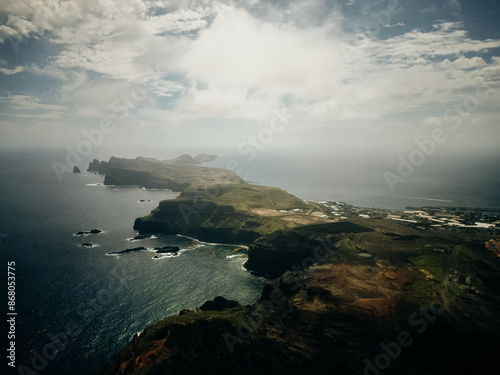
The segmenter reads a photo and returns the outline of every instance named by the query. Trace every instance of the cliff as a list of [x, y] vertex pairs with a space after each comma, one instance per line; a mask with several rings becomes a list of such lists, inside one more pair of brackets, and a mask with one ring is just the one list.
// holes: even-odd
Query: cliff
[[[420, 231], [383, 220], [359, 220], [359, 222], [344, 222], [309, 225], [267, 235], [258, 239], [254, 245], [273, 251], [286, 248], [300, 255], [295, 266], [263, 287], [261, 298], [252, 305], [242, 306], [219, 297], [204, 304], [202, 309], [184, 309], [180, 315], [165, 318], [137, 335], [100, 371], [100, 375], [206, 374], [371, 374], [434, 373], [444, 375], [472, 373], [493, 373], [497, 361], [495, 349], [500, 341], [500, 304], [500, 264], [498, 258], [478, 243], [463, 244], [454, 248], [460, 261], [459, 267], [474, 273], [476, 282], [472, 290], [461, 285], [441, 281], [439, 264], [446, 264], [449, 254], [433, 251], [433, 244], [452, 244], [459, 240], [455, 233]], [[415, 251], [417, 235], [422, 249]], [[361, 257], [360, 253], [371, 253], [373, 258]]]
[[[202, 184], [208, 186], [223, 184], [239, 184], [244, 181], [233, 172], [225, 169], [204, 167], [193, 165], [178, 165], [169, 160], [165, 161], [160, 161], [155, 159], [139, 157], [135, 159], [127, 159], [112, 157], [106, 165], [107, 170], [104, 185], [139, 185], [148, 188], [152, 188], [171, 189], [175, 191], [182, 191], [194, 183]], [[181, 159], [185, 160], [181, 155]]]
[[88, 167], [87, 171], [92, 172], [99, 172], [100, 166], [101, 168], [101, 163], [98, 159], [94, 159], [93, 161], [89, 163], [89, 167]]
[[141, 233], [183, 234], [207, 241], [248, 244], [263, 235], [296, 227], [298, 224], [282, 216], [274, 216], [269, 214], [298, 207], [308, 211], [314, 209], [314, 204], [307, 203], [280, 189], [256, 185], [244, 184], [216, 185], [206, 190], [195, 183], [183, 191], [177, 199], [161, 201], [157, 209], [153, 210], [151, 214], [145, 217], [136, 219], [134, 228]]
[[[182, 234], [213, 242], [242, 243], [249, 244], [247, 269], [275, 277], [263, 289], [261, 298], [252, 305], [243, 306], [219, 297], [196, 308], [188, 308], [149, 327], [130, 341], [99, 373], [105, 375], [201, 374], [305, 374], [382, 374], [421, 373], [457, 374], [466, 373], [487, 373], [497, 362], [493, 348], [500, 343], [500, 290], [500, 264], [498, 258], [475, 241], [466, 242], [454, 233], [417, 230], [388, 220], [353, 217], [348, 221], [336, 221], [329, 218], [322, 205], [304, 201], [278, 188], [247, 184], [230, 171], [186, 165], [180, 166], [151, 159], [139, 158], [132, 160], [111, 158], [107, 182], [171, 188], [182, 192], [177, 199], [163, 201], [148, 216], [136, 219], [134, 227], [142, 234], [153, 233]], [[474, 288], [461, 287], [447, 278], [449, 258], [459, 260], [458, 268], [474, 275]], [[451, 254], [435, 251], [436, 247], [454, 248]]]
[[250, 270], [260, 273], [276, 277], [295, 267], [304, 268], [303, 263], [305, 259], [310, 259], [307, 263], [309, 265], [316, 263], [322, 256], [319, 254], [325, 253], [325, 246], [327, 251], [332, 251], [339, 245], [335, 244], [342, 239], [341, 233], [360, 233], [372, 231], [370, 228], [344, 221], [312, 225], [298, 226], [292, 230], [276, 231], [260, 237], [250, 244], [249, 248], [248, 257], [245, 267]]

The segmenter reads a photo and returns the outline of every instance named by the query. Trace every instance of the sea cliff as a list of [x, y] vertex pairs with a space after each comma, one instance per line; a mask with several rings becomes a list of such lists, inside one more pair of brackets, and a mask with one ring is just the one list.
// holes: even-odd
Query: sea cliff
[[149, 188], [170, 189], [176, 191], [182, 191], [188, 188], [192, 184], [201, 182], [207, 186], [222, 184], [236, 184], [243, 183], [243, 180], [232, 171], [220, 168], [211, 168], [188, 164], [189, 165], [179, 165], [170, 161], [160, 161], [155, 159], [140, 157], [133, 159], [126, 159], [113, 157], [107, 162], [106, 169], [106, 176], [104, 182], [105, 185], [137, 185]]
[[[181, 193], [177, 199], [162, 201], [150, 215], [137, 219], [134, 226], [141, 234], [154, 233], [183, 234], [205, 240], [249, 245], [247, 268], [271, 277], [258, 301], [246, 307], [219, 297], [196, 308], [188, 308], [149, 327], [130, 341], [99, 373], [104, 375], [205, 374], [305, 374], [377, 374], [421, 373], [457, 374], [467, 372], [487, 373], [496, 363], [495, 353], [490, 349], [500, 344], [499, 302], [500, 264], [498, 258], [472, 237], [439, 231], [425, 231], [388, 220], [354, 217], [348, 221], [327, 215], [324, 205], [304, 201], [280, 189], [248, 184], [226, 171], [200, 178], [175, 177]], [[135, 162], [125, 162], [124, 177], [115, 169], [108, 179], [145, 186], [170, 177], [149, 164], [146, 170], [141, 169], [142, 159]], [[475, 287], [463, 287], [443, 277], [449, 257], [461, 260], [458, 267], [475, 275]], [[422, 358], [432, 357], [432, 368]], [[443, 248], [453, 249], [451, 254], [443, 252]], [[120, 161], [109, 161], [116, 166]]]

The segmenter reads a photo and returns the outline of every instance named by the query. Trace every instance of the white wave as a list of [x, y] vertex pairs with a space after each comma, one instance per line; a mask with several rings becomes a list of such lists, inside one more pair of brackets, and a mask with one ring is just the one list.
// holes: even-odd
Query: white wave
[[244, 258], [246, 259], [248, 257], [244, 255], [246, 254], [236, 254], [232, 255], [226, 256], [227, 259]]
[[78, 245], [79, 247], [86, 248], [90, 249], [91, 248], [101, 247], [101, 245], [99, 244], [92, 244], [92, 246], [90, 247]]
[[158, 256], [152, 257], [153, 260], [157, 260], [166, 258], [170, 258], [177, 257], [178, 255], [178, 253], [164, 253], [160, 254], [156, 255]]

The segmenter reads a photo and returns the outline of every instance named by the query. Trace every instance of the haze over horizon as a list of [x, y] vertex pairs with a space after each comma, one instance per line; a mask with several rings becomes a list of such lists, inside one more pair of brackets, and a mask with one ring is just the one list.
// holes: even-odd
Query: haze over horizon
[[[431, 138], [436, 127], [444, 131], [443, 140], [426, 157], [426, 163], [446, 171], [457, 163], [477, 160], [476, 164], [500, 162], [499, 92], [500, 64], [500, 5], [493, 1], [363, 1], [181, 1], [17, 1], [0, 0], [0, 145], [2, 149], [37, 148], [75, 149], [86, 137], [82, 131], [91, 132], [103, 123], [111, 129], [94, 148], [91, 155], [110, 155], [125, 150], [130, 154], [161, 157], [159, 150], [168, 150], [168, 157], [181, 152], [206, 152], [225, 153], [245, 161], [253, 155], [263, 158], [269, 153], [330, 157], [334, 160], [352, 159], [360, 165], [384, 166], [391, 171], [397, 167], [400, 155], [406, 157], [417, 148], [416, 142]], [[270, 124], [285, 119], [286, 124], [277, 130]]]

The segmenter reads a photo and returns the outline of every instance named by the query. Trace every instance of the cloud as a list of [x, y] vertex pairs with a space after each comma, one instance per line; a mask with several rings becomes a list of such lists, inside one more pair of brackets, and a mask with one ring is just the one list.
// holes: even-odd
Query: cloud
[[35, 64], [30, 64], [32, 65], [27, 66], [24, 70], [34, 75], [39, 76], [47, 77], [55, 79], [62, 81], [68, 81], [69, 77], [73, 76], [72, 72], [68, 72], [58, 68], [58, 67], [49, 64], [42, 67]]
[[60, 118], [67, 109], [65, 106], [55, 104], [45, 103], [38, 98], [34, 98], [28, 95], [10, 94], [6, 96], [0, 96], [0, 104], [7, 104], [10, 110], [16, 112], [14, 115], [24, 117], [33, 117], [40, 118], [38, 117]]
[[[500, 40], [472, 40], [458, 23], [445, 22], [440, 24], [435, 24], [431, 30], [415, 29], [409, 32], [382, 40], [363, 37], [353, 37], [343, 48], [347, 60], [340, 73], [344, 77], [341, 85], [336, 86], [329, 96], [300, 105], [296, 109], [303, 121], [368, 120], [380, 119], [391, 113], [409, 113], [431, 107], [438, 103], [444, 104], [456, 101], [485, 82], [496, 82], [500, 76], [497, 70], [498, 63], [495, 57], [489, 64], [478, 55], [467, 59], [463, 54], [480, 53], [500, 46]], [[490, 97], [481, 101], [483, 105], [492, 104], [499, 99], [498, 91], [494, 91]]]
[[452, 61], [446, 59], [440, 64], [446, 69], [452, 68], [453, 69], [462, 69], [460, 70], [469, 69], [478, 69], [487, 66], [487, 64], [483, 58], [476, 56], [471, 58], [467, 58], [461, 55], [460, 57]]
[[[261, 2], [224, 2], [180, 0], [174, 1], [76, 1], [33, 0], [33, 7], [21, 2], [0, 1], [8, 15], [6, 25], [0, 26], [0, 40], [10, 37], [39, 37], [57, 52], [43, 60], [20, 66], [0, 64], [0, 74], [25, 74], [57, 80], [42, 93], [51, 90], [50, 100], [36, 99], [35, 94], [1, 97], [0, 102], [11, 109], [10, 114], [29, 115], [46, 111], [52, 116], [69, 114], [81, 118], [115, 115], [113, 111], [116, 101], [124, 101], [134, 89], [144, 89], [148, 94], [131, 116], [166, 126], [215, 119], [230, 119], [236, 121], [258, 121], [268, 116], [274, 106], [287, 106], [295, 123], [321, 126], [342, 121], [379, 121], [389, 115], [415, 113], [439, 103], [445, 105], [459, 99], [477, 85], [478, 79], [499, 83], [500, 65], [496, 58], [486, 59], [481, 54], [500, 47], [500, 39], [472, 39], [460, 22], [437, 22], [430, 28], [417, 28], [403, 33], [404, 21], [385, 25], [392, 36], [380, 38], [342, 31], [342, 14], [326, 0], [292, 1], [275, 5]], [[460, 11], [460, 3], [451, 0], [448, 5]], [[488, 101], [499, 99], [495, 90]]]
[[0, 68], [0, 73], [6, 75], [13, 75], [24, 71], [24, 67], [22, 66], [18, 66], [12, 69], [1, 67]]
[[4, 43], [8, 38], [14, 37], [18, 35], [18, 31], [17, 33], [16, 30], [8, 26], [4, 25], [0, 25], [0, 43]]
[[384, 27], [389, 28], [394, 27], [398, 27], [405, 26], [405, 23], [399, 22], [395, 24], [388, 24], [384, 25]]
[[210, 84], [275, 88], [279, 90], [293, 90], [297, 88], [303, 89], [307, 84], [308, 79], [323, 73], [333, 73], [339, 59], [336, 55], [335, 38], [328, 35], [326, 31], [320, 28], [300, 31], [296, 29], [259, 22], [245, 11], [227, 8], [217, 15], [217, 17], [209, 29], [204, 30], [192, 44], [180, 63], [182, 69], [188, 73], [188, 77], [206, 82]]
[[434, 24], [432, 31], [424, 31], [419, 29], [415, 29], [407, 33], [385, 40], [381, 40], [370, 43], [369, 47], [378, 59], [388, 59], [392, 63], [410, 65], [422, 58], [427, 59], [434, 57], [453, 55], [460, 55], [466, 53], [479, 53], [484, 52], [490, 49], [500, 47], [500, 40], [486, 39], [488, 40], [474, 40], [468, 37], [467, 31], [463, 30], [461, 23], [449, 22]]

